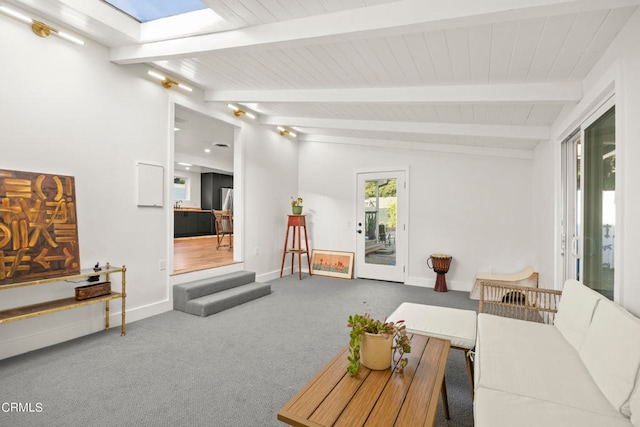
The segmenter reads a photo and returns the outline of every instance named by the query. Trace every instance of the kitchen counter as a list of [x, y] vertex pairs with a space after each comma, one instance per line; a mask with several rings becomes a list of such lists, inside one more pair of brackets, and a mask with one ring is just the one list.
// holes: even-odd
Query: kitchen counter
[[209, 210], [204, 210], [200, 208], [184, 207], [182, 208], [174, 208], [174, 211], [177, 212], [203, 212], [210, 213], [213, 211]]

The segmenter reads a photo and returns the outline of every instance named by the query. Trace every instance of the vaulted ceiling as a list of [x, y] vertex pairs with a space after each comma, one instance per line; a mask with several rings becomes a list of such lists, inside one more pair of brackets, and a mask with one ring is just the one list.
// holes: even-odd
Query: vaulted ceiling
[[549, 139], [551, 126], [563, 109], [573, 107], [582, 97], [582, 81], [639, 5], [640, 0], [295, 0], [201, 0], [222, 18], [222, 25], [215, 29], [200, 29], [190, 36], [143, 43], [145, 27], [98, 0], [9, 0], [5, 1], [53, 20], [110, 48], [110, 60], [120, 65], [145, 64], [203, 91], [203, 99], [224, 110], [228, 103], [239, 103], [259, 114], [258, 119], [265, 126], [283, 125], [299, 129], [299, 140], [368, 145], [389, 144], [413, 147], [430, 146], [531, 151], [540, 140]]

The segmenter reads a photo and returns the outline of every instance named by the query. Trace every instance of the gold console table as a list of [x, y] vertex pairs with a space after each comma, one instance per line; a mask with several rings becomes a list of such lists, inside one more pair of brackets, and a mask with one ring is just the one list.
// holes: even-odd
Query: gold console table
[[39, 303], [0, 311], [0, 324], [6, 323], [83, 306], [104, 302], [105, 304], [105, 330], [109, 329], [109, 313], [111, 300], [120, 298], [122, 302], [122, 315], [121, 336], [126, 335], [125, 318], [126, 284], [126, 266], [118, 267], [114, 267], [107, 263], [99, 272], [92, 269], [84, 269], [78, 274], [46, 278], [24, 282], [4, 284], [0, 285], [0, 291], [9, 289], [51, 283], [70, 281], [77, 279], [87, 278], [93, 276], [105, 276], [105, 281], [110, 281], [110, 274], [121, 273], [121, 292], [111, 292], [110, 294], [79, 301], [73, 297]]

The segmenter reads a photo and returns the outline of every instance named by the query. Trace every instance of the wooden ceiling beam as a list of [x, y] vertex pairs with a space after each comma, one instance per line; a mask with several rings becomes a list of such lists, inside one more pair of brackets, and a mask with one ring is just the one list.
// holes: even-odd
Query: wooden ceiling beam
[[417, 32], [486, 24], [547, 16], [560, 15], [638, 5], [640, 0], [495, 0], [491, 2], [479, 2], [475, 0], [464, 0], [453, 2], [427, 2], [423, 0], [403, 0], [379, 5], [248, 27], [235, 30], [185, 38], [111, 48], [110, 60], [119, 64], [143, 63], [234, 50], [244, 51], [286, 48], [323, 43], [333, 43], [361, 38], [382, 37]]
[[355, 130], [373, 132], [389, 132], [418, 134], [441, 135], [473, 136], [495, 138], [523, 139], [537, 141], [550, 139], [550, 128], [546, 126], [524, 126], [454, 123], [435, 123], [417, 122], [338, 119], [299, 117], [262, 116], [259, 122], [264, 125], [275, 126], [281, 125], [286, 126], [332, 129], [337, 130]]
[[446, 143], [410, 141], [405, 141], [400, 139], [394, 140], [383, 140], [368, 138], [335, 136], [327, 135], [308, 135], [300, 134], [297, 139], [301, 141], [361, 146], [370, 147], [393, 148], [413, 150], [475, 155], [510, 158], [517, 159], [529, 160], [533, 159], [533, 150], [529, 149], [501, 147], [496, 147], [476, 145], [462, 145]]
[[559, 82], [555, 83], [493, 84], [405, 87], [330, 89], [263, 90], [206, 90], [204, 97], [206, 101], [219, 102], [242, 102], [321, 103], [339, 103], [360, 104], [383, 103], [411, 104], [415, 103], [426, 104], [461, 103], [465, 104], [484, 103], [578, 103], [583, 95], [581, 82]]

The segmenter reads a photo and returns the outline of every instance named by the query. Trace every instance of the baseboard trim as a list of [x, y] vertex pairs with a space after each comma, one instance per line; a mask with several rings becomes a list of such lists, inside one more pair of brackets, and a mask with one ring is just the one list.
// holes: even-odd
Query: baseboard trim
[[[280, 271], [273, 271], [265, 273], [264, 273], [257, 275], [256, 276], [256, 282], [264, 283], [267, 282], [281, 278], [280, 277]], [[284, 273], [283, 276], [284, 278]]]
[[[405, 284], [415, 286], [430, 288], [435, 288], [435, 279], [427, 279], [420, 277], [408, 277], [405, 282]], [[450, 290], [471, 292], [472, 283], [461, 281], [453, 281], [447, 280], [447, 289]]]
[[[34, 333], [0, 341], [0, 360], [27, 353], [95, 333], [103, 331], [105, 319], [103, 315], [89, 318], [76, 322], [65, 324], [57, 327], [41, 330]], [[161, 302], [151, 304], [144, 306], [127, 309], [125, 319], [127, 326], [136, 321], [172, 310], [170, 302], [166, 300]], [[109, 317], [110, 330], [121, 328], [121, 310], [115, 311], [118, 305], [113, 303]]]

